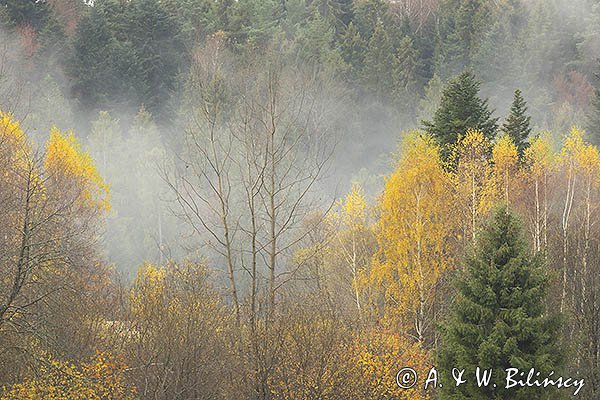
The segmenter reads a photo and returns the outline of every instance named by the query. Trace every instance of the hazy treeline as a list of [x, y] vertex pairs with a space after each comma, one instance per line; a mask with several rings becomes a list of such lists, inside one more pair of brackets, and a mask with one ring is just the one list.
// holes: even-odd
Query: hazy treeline
[[[449, 398], [491, 395], [474, 387], [440, 391], [400, 390], [394, 378], [400, 367], [414, 366], [422, 377], [431, 366], [480, 365], [499, 368], [511, 363], [586, 377], [582, 398], [598, 397], [600, 350], [597, 225], [600, 175], [600, 91], [595, 76], [600, 48], [600, 5], [595, 1], [358, 1], [66, 0], [28, 1], [0, 0], [0, 269], [0, 382], [3, 398], [299, 399]], [[558, 398], [550, 388], [540, 392], [493, 392], [500, 398]]]
[[[134, 124], [139, 110], [143, 108], [156, 126], [160, 142], [139, 145], [156, 154], [181, 151], [184, 142], [185, 112], [196, 56], [213, 40], [220, 42], [228, 67], [263, 64], [267, 53], [277, 53], [284, 70], [299, 69], [322, 80], [331, 90], [327, 92], [329, 136], [336, 142], [327, 196], [339, 196], [353, 179], [362, 183], [370, 199], [376, 195], [391, 164], [389, 154], [394, 150], [399, 131], [421, 126], [421, 120], [430, 118], [438, 104], [444, 82], [469, 67], [482, 82], [482, 93], [501, 117], [507, 114], [514, 89], [520, 88], [529, 104], [533, 127], [564, 133], [574, 123], [586, 126], [593, 96], [595, 60], [599, 47], [597, 29], [600, 11], [593, 1], [565, 2], [504, 1], [500, 2], [429, 1], [425, 2], [347, 1], [240, 1], [236, 2], [192, 1], [95, 1], [93, 6], [77, 1], [4, 1], [1, 8], [3, 25], [2, 89], [2, 110], [13, 110], [42, 143], [52, 125], [75, 131], [96, 159], [113, 153], [111, 163], [99, 162], [100, 170], [112, 184], [113, 212], [108, 225], [107, 244], [109, 260], [131, 274], [142, 260], [173, 256], [178, 250], [169, 244], [179, 233], [167, 207], [151, 219], [139, 217], [139, 213], [157, 214], [153, 206], [129, 209], [140, 202], [146, 187], [161, 185], [158, 174], [147, 173], [145, 177], [128, 175], [130, 157], [125, 152], [138, 146]], [[156, 171], [157, 157], [144, 155], [142, 162]], [[137, 220], [139, 228], [131, 230], [132, 220]], [[100, 132], [110, 118], [115, 122]], [[93, 137], [102, 135], [101, 146]]]

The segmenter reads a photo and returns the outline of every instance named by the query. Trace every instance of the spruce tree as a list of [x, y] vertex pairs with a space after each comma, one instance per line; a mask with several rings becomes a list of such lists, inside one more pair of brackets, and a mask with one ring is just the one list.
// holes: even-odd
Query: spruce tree
[[343, 36], [340, 43], [340, 51], [345, 63], [350, 67], [347, 73], [350, 80], [355, 80], [359, 77], [363, 67], [364, 61], [364, 57], [366, 50], [366, 43], [361, 37], [353, 22], [350, 23]]
[[488, 101], [478, 97], [480, 84], [471, 72], [466, 71], [449, 82], [443, 90], [439, 108], [436, 111], [432, 121], [422, 121], [426, 131], [436, 137], [442, 148], [442, 154], [446, 157], [450, 154], [451, 146], [470, 128], [482, 131], [487, 138], [493, 139], [498, 127], [497, 123], [498, 119], [491, 116], [492, 112], [488, 107]]
[[392, 76], [397, 66], [397, 60], [394, 54], [394, 49], [390, 38], [382, 22], [376, 25], [375, 30], [369, 42], [365, 56], [363, 74], [363, 79], [364, 86], [367, 91], [380, 97], [384, 97], [389, 96], [390, 92], [394, 89], [391, 84], [393, 80]]
[[520, 157], [522, 157], [525, 149], [528, 145], [527, 140], [531, 132], [530, 123], [531, 117], [526, 115], [527, 109], [526, 103], [523, 98], [520, 90], [518, 88], [514, 93], [514, 99], [508, 116], [502, 128], [503, 132], [510, 136], [517, 147]]
[[[561, 366], [561, 357], [556, 341], [559, 326], [558, 319], [547, 315], [544, 304], [548, 280], [545, 271], [544, 258], [539, 254], [532, 256], [526, 244], [520, 221], [505, 207], [501, 207], [494, 214], [480, 234], [476, 245], [465, 261], [464, 267], [457, 280], [458, 294], [455, 298], [447, 324], [443, 328], [443, 341], [438, 354], [438, 366], [441, 372], [441, 399], [543, 399], [557, 398], [551, 388], [527, 388], [515, 387], [506, 389], [506, 368], [517, 368], [525, 372], [525, 378], [531, 367], [536, 369], [542, 379]], [[492, 379], [487, 386], [478, 387], [475, 377], [476, 367], [483, 369], [492, 369]], [[467, 382], [457, 387], [451, 375], [452, 368], [465, 369], [464, 376]]]
[[34, 28], [36, 32], [40, 32], [44, 27], [51, 15], [51, 7], [46, 1], [32, 0], [22, 0], [18, 1], [8, 0], [0, 0], [0, 9], [5, 9], [6, 13], [9, 17], [11, 22], [15, 25], [27, 26], [28, 25]]
[[72, 58], [69, 64], [69, 69], [72, 85], [71, 89], [81, 105], [85, 108], [92, 109], [96, 107], [108, 108], [115, 93], [120, 92], [119, 88], [126, 86], [115, 69], [117, 49], [117, 43], [113, 34], [108, 16], [108, 8], [111, 4], [100, 3], [90, 9], [78, 24], [76, 33], [74, 38]]

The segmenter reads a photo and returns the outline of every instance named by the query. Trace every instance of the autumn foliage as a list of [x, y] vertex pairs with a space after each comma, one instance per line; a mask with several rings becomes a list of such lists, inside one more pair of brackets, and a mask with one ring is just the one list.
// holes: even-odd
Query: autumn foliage
[[136, 399], [136, 391], [127, 384], [126, 375], [127, 368], [123, 361], [113, 357], [108, 354], [98, 353], [93, 359], [88, 362], [77, 365], [68, 362], [56, 360], [49, 356], [42, 360], [39, 371], [36, 371], [37, 378], [26, 378], [24, 382], [5, 388], [1, 399], [6, 400], [35, 400], [39, 399], [50, 400], [92, 400], [109, 399], [132, 400]]
[[[143, 263], [131, 285], [119, 284], [95, 245], [103, 220], [111, 210], [109, 186], [74, 135], [54, 128], [40, 153], [11, 114], [0, 114], [0, 183], [15, 190], [0, 192], [1, 222], [0, 339], [6, 347], [0, 366], [17, 359], [17, 369], [2, 368], [2, 399], [160, 399], [185, 398], [340, 399], [433, 399], [438, 393], [419, 384], [409, 390], [399, 388], [395, 377], [402, 367], [413, 367], [422, 379], [428, 375], [444, 337], [440, 332], [456, 292], [452, 282], [465, 273], [461, 259], [486, 237], [483, 228], [497, 206], [509, 207], [523, 219], [523, 243], [530, 242], [533, 255], [550, 278], [547, 305], [532, 297], [540, 315], [552, 306], [559, 312], [590, 316], [598, 310], [594, 293], [600, 288], [595, 266], [600, 259], [597, 240], [600, 197], [600, 153], [575, 126], [563, 137], [560, 149], [556, 151], [549, 135], [542, 133], [524, 143], [523, 155], [508, 134], [492, 140], [474, 128], [459, 136], [444, 159], [439, 143], [427, 133], [414, 130], [403, 135], [392, 172], [386, 178], [382, 193], [372, 202], [358, 183], [328, 210], [291, 211], [289, 215], [302, 220], [301, 228], [283, 236], [277, 229], [278, 218], [269, 229], [288, 244], [282, 249], [268, 246], [262, 219], [254, 215], [254, 230], [234, 219], [229, 226], [241, 240], [232, 241], [211, 259]], [[270, 254], [291, 262], [291, 268], [272, 278], [273, 288], [260, 279], [260, 257]], [[256, 188], [266, 176], [252, 169], [244, 179], [248, 204], [269, 203]], [[573, 327], [570, 334], [583, 344], [575, 356], [581, 363], [594, 361], [595, 336], [580, 335]], [[228, 253], [232, 263], [224, 278], [208, 266]], [[573, 318], [573, 326], [596, 334], [589, 318]], [[230, 281], [241, 282], [237, 306], [231, 301]], [[221, 216], [231, 217], [228, 201], [222, 200]], [[224, 237], [217, 222], [212, 227], [215, 239]], [[229, 195], [224, 185], [215, 195]], [[518, 246], [525, 260], [525, 245]]]

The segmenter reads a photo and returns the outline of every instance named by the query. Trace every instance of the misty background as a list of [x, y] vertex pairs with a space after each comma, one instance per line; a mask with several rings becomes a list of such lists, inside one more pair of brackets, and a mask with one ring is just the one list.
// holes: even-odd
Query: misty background
[[[557, 140], [576, 122], [586, 121], [596, 81], [597, 58], [600, 54], [600, 2], [589, 0], [503, 0], [487, 1], [465, 0], [390, 1], [378, 0], [238, 0], [97, 0], [90, 2], [71, 0], [26, 1], [0, 0], [0, 110], [13, 112], [42, 151], [52, 126], [73, 131], [93, 159], [111, 188], [112, 210], [101, 238], [107, 260], [129, 278], [144, 261], [159, 263], [171, 258], [218, 257], [209, 247], [210, 238], [199, 239], [181, 217], [177, 201], [168, 184], [168, 175], [187, 153], [186, 134], [192, 125], [190, 104], [196, 104], [195, 66], [218, 62], [226, 77], [241, 76], [250, 82], [260, 75], [261, 65], [276, 61], [287, 74], [299, 71], [319, 88], [310, 93], [322, 112], [322, 125], [333, 151], [325, 174], [318, 184], [315, 200], [323, 210], [348, 191], [353, 181], [359, 182], [372, 200], [381, 189], [402, 132], [422, 127], [421, 121], [432, 118], [445, 83], [465, 69], [470, 69], [481, 82], [481, 93], [503, 122], [517, 88], [523, 92], [535, 132], [548, 130]], [[232, 97], [242, 93], [231, 89]], [[248, 66], [246, 76], [239, 72]]]

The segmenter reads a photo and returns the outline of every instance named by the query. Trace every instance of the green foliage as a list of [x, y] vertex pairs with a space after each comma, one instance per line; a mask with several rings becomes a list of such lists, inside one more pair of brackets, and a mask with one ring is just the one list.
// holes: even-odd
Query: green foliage
[[[44, 67], [44, 63], [55, 62], [57, 58], [66, 56], [67, 45], [64, 28], [58, 19], [56, 14], [50, 5], [47, 1], [31, 0], [12, 1], [10, 0], [0, 0], [0, 29], [3, 28], [10, 32], [16, 32], [26, 44], [27, 52], [31, 53], [30, 55], [35, 56], [39, 67]], [[46, 67], [46, 71], [50, 68]]]
[[[45, 136], [50, 129], [55, 126], [61, 129], [66, 130], [73, 126], [73, 115], [70, 102], [63, 94], [57, 82], [48, 74], [39, 84], [36, 89], [39, 95], [33, 98], [31, 102], [32, 111], [29, 117], [29, 123], [36, 133], [41, 133]], [[35, 137], [35, 139], [42, 139], [42, 137]], [[46, 138], [44, 136], [40, 143]]]
[[318, 13], [321, 17], [327, 21], [329, 25], [333, 27], [336, 36], [340, 36], [345, 30], [353, 18], [352, 0], [309, 0], [307, 3], [309, 8], [314, 12]]
[[494, 138], [497, 128], [497, 118], [492, 117], [492, 112], [488, 107], [488, 102], [479, 98], [479, 90], [480, 82], [477, 81], [472, 73], [467, 71], [462, 73], [447, 84], [443, 91], [439, 107], [435, 113], [432, 121], [423, 121], [426, 130], [437, 138], [445, 155], [449, 155], [449, 148], [456, 142], [458, 138], [466, 133], [468, 129], [481, 130], [488, 139]]
[[375, 30], [368, 44], [364, 62], [363, 79], [363, 83], [370, 92], [380, 96], [389, 93], [390, 85], [397, 63], [392, 43], [383, 24], [381, 22], [376, 25]]
[[166, 0], [162, 2], [166, 11], [178, 19], [181, 26], [183, 35], [185, 38], [188, 48], [192, 48], [196, 42], [204, 39], [213, 32], [221, 28], [217, 14], [217, 8], [218, 2], [207, 0]]
[[440, 6], [440, 20], [436, 50], [436, 71], [444, 80], [471, 66], [472, 56], [489, 24], [491, 5], [485, 0], [444, 0]]
[[526, 115], [527, 109], [526, 103], [522, 96], [521, 92], [518, 88], [514, 93], [514, 99], [511, 106], [510, 112], [502, 128], [503, 132], [510, 136], [513, 142], [517, 147], [520, 157], [522, 157], [526, 148], [528, 145], [527, 140], [531, 132], [530, 122], [531, 116]]
[[0, 0], [0, 7], [5, 9], [10, 21], [13, 25], [28, 25], [33, 27], [37, 31], [42, 30], [50, 16], [50, 7], [46, 1], [30, 0], [22, 0], [18, 1], [10, 0]]
[[104, 239], [106, 243], [108, 260], [121, 268], [125, 272], [132, 273], [138, 265], [144, 261], [160, 262], [164, 249], [163, 236], [169, 234], [173, 228], [173, 218], [166, 210], [166, 204], [160, 200], [167, 198], [165, 184], [159, 174], [159, 169], [165, 159], [165, 149], [162, 143], [159, 130], [149, 112], [143, 106], [123, 135], [120, 121], [112, 118], [108, 112], [100, 112], [96, 121], [93, 122], [87, 145], [98, 164], [99, 170], [111, 183], [111, 200], [113, 211], [107, 220], [106, 232]]
[[280, 3], [276, 0], [240, 0], [225, 8], [221, 9], [222, 21], [222, 25], [227, 37], [232, 45], [241, 50], [245, 48], [251, 50], [266, 47], [278, 29], [276, 16], [278, 13]]
[[187, 55], [180, 23], [174, 16], [168, 13], [159, 0], [139, 0], [123, 3], [109, 0], [96, 3], [79, 24], [75, 39], [71, 73], [73, 80], [73, 90], [84, 106], [108, 108], [113, 104], [138, 108], [142, 103], [154, 114], [164, 116], [171, 96], [176, 88], [179, 76], [185, 67]]
[[527, 371], [532, 367], [544, 375], [557, 370], [561, 364], [561, 353], [557, 347], [558, 319], [548, 316], [544, 304], [548, 282], [543, 255], [539, 254], [531, 256], [525, 240], [520, 220], [507, 208], [503, 207], [498, 209], [480, 234], [473, 252], [466, 258], [463, 272], [459, 277], [457, 285], [458, 291], [449, 319], [443, 330], [443, 343], [439, 351], [439, 368], [447, 374], [446, 378], [452, 380], [450, 373], [453, 368], [466, 369], [465, 375], [474, 376], [476, 368], [493, 369], [494, 374], [490, 385], [479, 388], [473, 378], [458, 387], [450, 384], [442, 386], [440, 399], [538, 399], [557, 398], [550, 388], [517, 388], [505, 389], [505, 368], [517, 368]]
[[[405, 119], [411, 119], [417, 103], [415, 94], [418, 90], [418, 84], [420, 61], [418, 52], [414, 46], [413, 40], [408, 36], [394, 38], [388, 33], [389, 29], [383, 22], [379, 20], [365, 50], [360, 77], [362, 89], [380, 103], [393, 105]], [[347, 38], [349, 41], [346, 54], [351, 52], [360, 53], [360, 35], [348, 29], [352, 36]]]
[[365, 1], [359, 1], [355, 2], [354, 17], [353, 21], [359, 33], [365, 40], [369, 40], [374, 33], [378, 24], [387, 19], [387, 14], [389, 10], [389, 3], [383, 0], [367, 0]]
[[311, 19], [305, 27], [299, 31], [297, 41], [299, 59], [313, 67], [322, 67], [326, 71], [338, 72], [343, 71], [345, 66], [339, 51], [335, 46], [335, 30], [321, 14], [316, 13], [312, 20]]
[[577, 44], [578, 60], [582, 70], [587, 74], [590, 75], [596, 70], [598, 54], [600, 54], [600, 42], [598, 39], [600, 36], [600, 3], [594, 2], [591, 6], [591, 12], [585, 9], [584, 22], [584, 28], [580, 35], [581, 40]]
[[362, 70], [363, 66], [366, 49], [366, 44], [352, 21], [349, 25], [341, 39], [340, 48], [341, 54], [344, 60], [349, 67], [348, 76], [349, 79], [356, 79]]
[[110, 22], [108, 18], [110, 4], [104, 3], [92, 8], [79, 24], [77, 30], [74, 43], [74, 58], [70, 65], [70, 74], [73, 80], [72, 89], [74, 93], [83, 105], [89, 107], [107, 105], [109, 98], [119, 91], [114, 72], [115, 56], [115, 50], [117, 43], [111, 31]]
[[512, 95], [513, 88], [517, 85], [527, 88], [528, 93], [533, 91], [528, 82], [521, 80], [523, 72], [522, 67], [525, 55], [524, 49], [526, 38], [524, 31], [527, 26], [527, 11], [520, 0], [509, 0], [502, 3], [493, 13], [490, 22], [490, 26], [486, 27], [481, 34], [477, 48], [473, 49], [471, 62], [476, 75], [486, 84], [494, 86], [494, 91], [490, 94], [493, 100], [502, 101]]
[[[353, 0], [0, 0], [0, 104], [26, 119], [30, 144], [15, 123], [4, 123], [5, 140], [0, 141], [0, 268], [18, 273], [0, 280], [9, 290], [20, 279], [21, 265], [40, 265], [29, 277], [33, 284], [15, 304], [34, 304], [33, 312], [0, 307], [0, 341], [7, 350], [0, 357], [0, 388], [6, 384], [15, 399], [46, 383], [28, 368], [26, 350], [34, 345], [50, 349], [77, 374], [85, 352], [105, 346], [125, 351], [131, 363], [123, 378], [136, 383], [145, 397], [279, 398], [426, 398], [439, 394], [398, 391], [394, 378], [396, 361], [425, 370], [439, 338], [430, 330], [446, 313], [453, 291], [445, 285], [466, 245], [480, 237], [459, 278], [457, 299], [444, 331], [438, 371], [467, 368], [535, 367], [543, 372], [560, 366], [557, 320], [547, 317], [546, 269], [564, 272], [557, 303], [577, 315], [570, 332], [578, 347], [569, 367], [599, 365], [596, 292], [599, 178], [597, 148], [587, 145], [554, 155], [546, 138], [526, 143], [533, 123], [558, 137], [590, 111], [589, 132], [594, 143], [600, 143], [600, 87], [592, 98], [590, 81], [600, 52], [600, 4], [595, 0], [437, 0], [425, 1]], [[415, 134], [412, 155], [388, 181], [379, 209], [371, 210], [359, 190], [344, 203], [346, 213], [334, 217], [314, 208], [333, 189], [328, 178], [312, 193], [298, 187], [321, 176], [331, 155], [340, 183], [353, 173], [375, 197], [390, 167], [389, 148], [393, 135], [414, 126], [417, 114], [430, 134]], [[225, 266], [219, 248], [202, 227], [219, 242], [221, 229], [234, 239], [229, 273], [239, 292], [207, 288], [228, 286], [219, 272], [209, 286], [203, 265], [170, 264], [144, 268], [128, 305], [119, 288], [110, 288], [107, 263], [129, 274], [144, 260], [163, 265], [162, 257], [203, 257], [214, 270]], [[91, 210], [56, 211], [52, 225], [44, 221], [47, 204], [70, 208], [67, 197], [78, 191], [90, 197], [95, 191], [74, 184], [76, 177], [96, 183], [104, 201], [91, 203], [106, 212], [110, 185], [112, 212], [98, 220], [86, 217]], [[466, 385], [444, 387], [441, 398], [556, 399], [553, 390], [509, 392]], [[79, 123], [88, 129], [89, 156], [81, 152], [74, 138], [53, 129], [50, 157], [33, 157], [38, 136], [53, 125], [66, 130]], [[518, 222], [507, 210], [499, 210], [479, 237], [480, 220], [501, 200], [521, 212], [537, 249], [547, 249], [547, 267], [541, 256], [531, 256]], [[517, 86], [527, 93], [527, 104], [517, 90], [500, 139], [491, 145], [499, 123], [478, 90], [490, 97], [489, 104], [505, 110]], [[180, 226], [182, 199], [201, 222], [189, 236]], [[19, 248], [30, 214], [40, 241]], [[39, 287], [49, 288], [78, 288], [32, 303]], [[589, 398], [595, 398], [600, 374], [589, 368]], [[305, 171], [306, 152], [320, 154], [316, 172]], [[29, 191], [21, 182], [37, 186], [31, 197], [39, 209], [22, 209]], [[66, 398], [73, 385], [61, 385], [55, 397]], [[340, 143], [332, 156], [320, 139]], [[234, 325], [230, 305], [234, 295], [239, 320]], [[202, 221], [216, 206], [219, 199], [223, 210]], [[187, 200], [173, 194], [174, 187], [190, 194]], [[185, 170], [205, 179], [188, 181]], [[211, 187], [215, 195], [203, 199], [202, 191]], [[284, 167], [267, 169], [268, 158]], [[85, 227], [85, 237], [68, 238]], [[205, 146], [215, 137], [211, 157]], [[56, 173], [45, 176], [46, 162]], [[441, 160], [456, 167], [444, 171]], [[92, 157], [107, 183], [99, 178]], [[320, 301], [306, 302], [315, 293]], [[272, 268], [273, 279], [263, 273]]]
[[397, 62], [395, 71], [395, 80], [394, 85], [397, 89], [397, 99], [402, 103], [404, 111], [413, 114], [416, 103], [414, 94], [418, 91], [418, 86], [419, 70], [421, 66], [418, 52], [414, 45], [413, 39], [405, 35], [400, 42], [396, 55]]
[[142, 0], [131, 2], [128, 28], [123, 34], [127, 41], [128, 53], [133, 54], [132, 58], [135, 63], [124, 67], [123, 75], [131, 78], [137, 99], [137, 104], [144, 104], [151, 113], [158, 115], [162, 115], [163, 108], [166, 106], [171, 94], [175, 90], [178, 75], [182, 72], [185, 62], [185, 55], [184, 46], [181, 35], [181, 27], [176, 19], [165, 10], [159, 0]]

